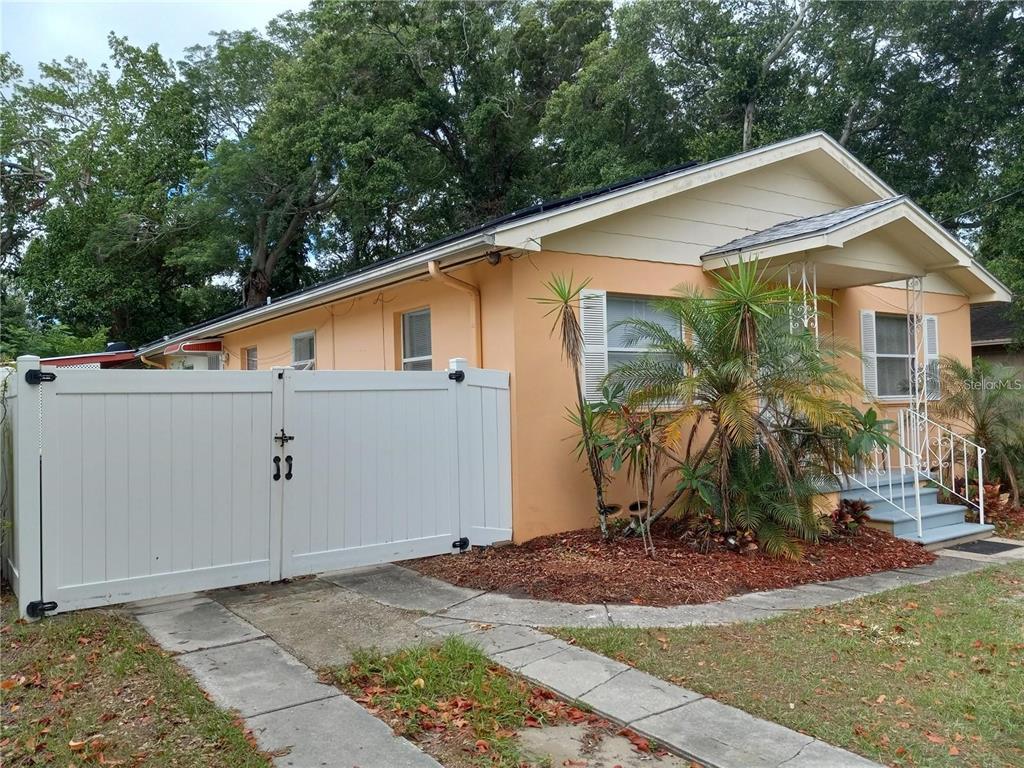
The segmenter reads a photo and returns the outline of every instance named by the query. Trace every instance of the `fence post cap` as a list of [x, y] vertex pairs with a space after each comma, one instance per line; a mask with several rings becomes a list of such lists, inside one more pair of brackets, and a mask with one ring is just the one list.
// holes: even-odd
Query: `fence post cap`
[[458, 357], [456, 358], [451, 358], [449, 361], [449, 370], [465, 370], [469, 367], [468, 365], [468, 361], [466, 358]]

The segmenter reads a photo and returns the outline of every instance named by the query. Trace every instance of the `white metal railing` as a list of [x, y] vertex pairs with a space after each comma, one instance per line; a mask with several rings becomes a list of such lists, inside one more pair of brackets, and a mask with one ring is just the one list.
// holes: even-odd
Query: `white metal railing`
[[[979, 523], [984, 524], [984, 492], [983, 471], [985, 448], [949, 428], [930, 419], [924, 414], [912, 409], [901, 409], [899, 413], [898, 426], [900, 444], [908, 447], [905, 470], [936, 485], [978, 510]], [[970, 474], [973, 470], [977, 476], [973, 494]]]
[[921, 515], [920, 494], [916, 481], [913, 485], [913, 507], [907, 503], [905, 481], [908, 476], [917, 477], [910, 472], [909, 452], [901, 435], [898, 444], [875, 448], [866, 455], [859, 457], [853, 471], [841, 473], [846, 477], [848, 483], [886, 503], [890, 504], [901, 513], [916, 521], [919, 536], [923, 536], [923, 524]]

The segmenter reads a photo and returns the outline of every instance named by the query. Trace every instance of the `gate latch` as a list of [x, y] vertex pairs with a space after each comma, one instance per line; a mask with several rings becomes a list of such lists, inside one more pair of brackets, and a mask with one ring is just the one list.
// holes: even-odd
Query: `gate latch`
[[469, 548], [470, 544], [469, 538], [464, 536], [452, 542], [452, 549], [458, 549], [460, 553], [464, 552]]
[[25, 372], [25, 380], [30, 385], [38, 385], [44, 382], [52, 382], [56, 380], [56, 374], [52, 372], [44, 372], [37, 369], [31, 369]]
[[274, 440], [279, 442], [279, 444], [283, 447], [287, 442], [295, 439], [294, 436], [288, 435], [282, 426], [279, 435], [275, 435]]

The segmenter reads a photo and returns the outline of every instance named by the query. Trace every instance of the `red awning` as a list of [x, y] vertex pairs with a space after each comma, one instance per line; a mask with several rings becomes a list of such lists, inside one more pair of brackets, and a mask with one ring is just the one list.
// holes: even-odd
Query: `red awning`
[[222, 350], [222, 339], [205, 339], [203, 340], [192, 340], [184, 341], [169, 345], [163, 351], [163, 355], [194, 354], [203, 354], [220, 353]]
[[134, 360], [136, 354], [134, 350], [125, 351], [92, 353], [77, 355], [62, 356], [40, 359], [43, 365], [62, 367], [89, 365], [98, 365], [102, 367]]

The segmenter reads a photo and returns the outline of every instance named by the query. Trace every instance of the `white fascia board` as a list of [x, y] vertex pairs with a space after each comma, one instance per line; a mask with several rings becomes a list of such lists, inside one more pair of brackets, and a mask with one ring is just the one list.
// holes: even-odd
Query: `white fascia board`
[[342, 298], [370, 290], [381, 283], [389, 284], [427, 274], [427, 261], [450, 259], [448, 266], [482, 257], [493, 245], [495, 239], [484, 231], [378, 267], [307, 291], [251, 311], [171, 336], [137, 350], [137, 355], [150, 354], [176, 342], [226, 333]]
[[965, 270], [990, 290], [984, 294], [969, 293], [972, 304], [990, 301], [1011, 302], [1012, 295], [1008, 288], [974, 259], [970, 251], [922, 209], [907, 197], [901, 197], [886, 205], [819, 233], [797, 236], [759, 246], [753, 249], [726, 252], [702, 261], [707, 270], [719, 269], [730, 263], [738, 254], [759, 259], [774, 258], [796, 252], [809, 251], [823, 247], [841, 248], [849, 241], [901, 219], [907, 219], [952, 259], [952, 263], [928, 267], [929, 272]]
[[639, 184], [610, 192], [549, 212], [544, 212], [497, 227], [495, 231], [496, 242], [508, 247], [538, 249], [543, 237], [581, 225], [688, 190], [816, 150], [822, 150], [877, 195], [879, 199], [897, 196], [895, 192], [848, 151], [823, 132], [816, 132], [689, 168]]

